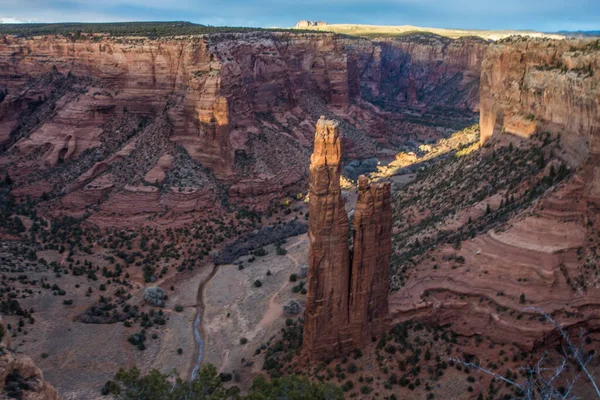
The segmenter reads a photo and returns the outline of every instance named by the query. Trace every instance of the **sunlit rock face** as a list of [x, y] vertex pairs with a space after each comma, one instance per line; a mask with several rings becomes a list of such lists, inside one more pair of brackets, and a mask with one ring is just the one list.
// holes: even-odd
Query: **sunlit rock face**
[[589, 40], [573, 40], [551, 41], [540, 39], [508, 39], [491, 45], [482, 64], [480, 120], [481, 128], [481, 140], [483, 144], [492, 136], [503, 131], [528, 138], [534, 133], [548, 131], [562, 134], [563, 141], [572, 148], [573, 155], [580, 160], [584, 158], [589, 149], [592, 153], [599, 153], [598, 137], [600, 133], [600, 88], [599, 84], [600, 60], [600, 51], [596, 42]]
[[359, 193], [354, 216], [353, 253], [350, 252], [348, 244], [349, 225], [340, 186], [341, 139], [337, 123], [322, 117], [317, 124], [314, 152], [311, 158], [309, 186], [309, 237], [310, 241], [307, 297], [303, 341], [303, 354], [310, 360], [320, 360], [347, 353], [356, 348], [362, 346], [385, 329], [388, 313], [389, 266], [390, 261], [392, 212], [391, 207], [390, 184], [386, 183], [369, 185], [366, 176], [359, 177]]
[[[59, 197], [52, 211], [77, 216], [92, 213], [135, 215], [142, 221], [145, 214], [202, 210], [212, 204], [232, 204], [265, 210], [273, 199], [305, 190], [315, 122], [322, 113], [338, 119], [347, 131], [344, 139], [345, 157], [355, 160], [378, 156], [384, 149], [395, 149], [406, 142], [408, 133], [423, 140], [436, 140], [440, 134], [435, 124], [455, 126], [471, 119], [477, 104], [480, 54], [487, 44], [478, 40], [412, 37], [369, 41], [320, 32], [250, 32], [159, 39], [133, 38], [84, 37], [75, 41], [53, 35], [29, 39], [7, 36], [0, 39], [0, 90], [7, 94], [0, 103], [0, 162], [16, 183], [15, 197], [38, 197], [45, 193]], [[414, 118], [425, 118], [426, 124], [418, 125], [407, 120]], [[174, 199], [182, 200], [183, 207], [173, 207]], [[129, 204], [141, 206], [134, 210]]]

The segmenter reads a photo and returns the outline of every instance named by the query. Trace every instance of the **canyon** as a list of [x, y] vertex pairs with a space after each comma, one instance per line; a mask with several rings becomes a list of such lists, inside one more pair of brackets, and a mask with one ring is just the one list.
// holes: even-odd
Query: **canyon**
[[[597, 228], [597, 150], [595, 145], [599, 128], [597, 73], [599, 66], [597, 41], [555, 41], [543, 39], [529, 40], [517, 37], [503, 40], [490, 46], [482, 63], [479, 154], [469, 154], [470, 160], [454, 160], [440, 167], [436, 176], [427, 176], [412, 188], [413, 193], [399, 194], [397, 205], [407, 217], [395, 218], [395, 231], [413, 242], [413, 249], [399, 242], [398, 256], [405, 257], [392, 275], [392, 285], [397, 291], [390, 298], [391, 313], [400, 321], [409, 319], [432, 320], [442, 324], [451, 320], [456, 333], [484, 336], [496, 343], [512, 343], [529, 351], [551, 340], [554, 327], [537, 318], [540, 308], [556, 317], [565, 329], [594, 331], [598, 329], [597, 309], [598, 301], [596, 232]], [[428, 213], [410, 198], [417, 194], [430, 205]], [[481, 187], [469, 199], [462, 196], [461, 191], [472, 185]], [[411, 235], [405, 224], [409, 221], [421, 227]], [[459, 185], [456, 189], [441, 184], [445, 178]], [[450, 205], [443, 197], [456, 198], [461, 205]], [[466, 167], [470, 172], [467, 178], [458, 171]], [[557, 180], [555, 173], [560, 169], [564, 176]], [[424, 244], [428, 251], [413, 251]], [[437, 193], [431, 192], [435, 187], [444, 189]], [[538, 167], [531, 166], [537, 157]], [[570, 169], [569, 179], [562, 181]], [[504, 161], [497, 159], [503, 153]]]
[[[407, 130], [420, 139], [436, 140], [442, 134], [439, 129], [451, 119], [461, 127], [472, 120], [478, 104], [479, 67], [487, 44], [477, 39], [422, 38], [376, 43], [359, 39], [342, 39], [330, 34], [261, 33], [221, 34], [192, 39], [158, 40], [134, 39], [93, 39], [73, 41], [51, 37], [29, 39], [6, 37], [0, 48], [0, 68], [5, 96], [0, 109], [0, 141], [5, 151], [2, 157], [3, 168], [21, 188], [14, 195], [38, 197], [45, 192], [57, 200], [53, 208], [77, 217], [87, 212], [98, 214], [96, 221], [119, 218], [138, 223], [144, 213], [179, 212], [202, 209], [224, 196], [237, 205], [263, 208], [272, 200], [304, 186], [313, 125], [322, 113], [340, 117], [348, 127], [345, 141], [347, 158], [362, 158], [384, 154], [407, 140]], [[426, 115], [429, 124], [420, 124], [418, 115]], [[191, 161], [204, 168], [188, 171]], [[450, 116], [442, 107], [456, 109]], [[181, 179], [179, 171], [187, 171], [186, 179]]]
[[[22, 359], [45, 398], [69, 398], [99, 398], [118, 369], [138, 366], [142, 372], [176, 370], [184, 380], [197, 372], [201, 363], [214, 363], [224, 382], [247, 390], [264, 370], [273, 377], [302, 373], [314, 380], [346, 384], [346, 395], [363, 398], [366, 385], [381, 396], [492, 396], [489, 379], [478, 376], [473, 382], [451, 367], [441, 379], [444, 360], [469, 355], [498, 368], [515, 370], [561, 343], [555, 327], [539, 314], [542, 309], [573, 337], [585, 329], [587, 350], [597, 351], [600, 302], [598, 270], [600, 91], [600, 47], [597, 40], [511, 37], [492, 42], [479, 37], [448, 38], [427, 32], [363, 37], [297, 30], [234, 31], [165, 37], [137, 37], [102, 34], [58, 35], [3, 35], [0, 39], [0, 257], [3, 323], [12, 340], [4, 359]], [[146, 302], [144, 294], [149, 287], [161, 287], [163, 308]], [[328, 26], [307, 21], [301, 28], [324, 29]]]

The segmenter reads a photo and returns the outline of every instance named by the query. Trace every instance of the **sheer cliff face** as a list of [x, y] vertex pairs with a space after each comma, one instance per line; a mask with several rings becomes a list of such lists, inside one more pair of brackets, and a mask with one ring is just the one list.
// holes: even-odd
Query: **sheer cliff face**
[[0, 162], [19, 186], [16, 196], [39, 196], [44, 192], [60, 198], [57, 207], [79, 216], [96, 206], [107, 212], [132, 213], [127, 203], [136, 203], [141, 214], [173, 210], [174, 198], [184, 198], [186, 205], [180, 211], [201, 210], [219, 199], [263, 209], [273, 199], [305, 187], [314, 123], [321, 114], [335, 115], [351, 126], [345, 139], [347, 158], [363, 158], [377, 155], [381, 148], [395, 149], [411, 138], [436, 139], [440, 134], [434, 125], [453, 126], [454, 116], [416, 124], [414, 114], [440, 116], [440, 110], [452, 110], [461, 122], [472, 117], [470, 110], [476, 108], [477, 100], [472, 88], [477, 82], [480, 54], [485, 45], [478, 41], [412, 38], [380, 42], [343, 38], [327, 33], [256, 33], [222, 34], [154, 40], [135, 38], [89, 38], [73, 41], [54, 36], [26, 39], [7, 36], [0, 41], [0, 88], [3, 99], [0, 103]]
[[459, 112], [466, 113], [479, 110], [479, 81], [481, 64], [488, 46], [487, 42], [478, 38], [465, 38], [457, 40], [423, 34], [375, 42], [366, 41], [355, 41], [349, 44], [351, 59], [356, 65], [362, 95], [385, 109], [394, 110], [409, 108], [415, 108], [434, 113], [448, 112], [453, 113]]
[[[155, 116], [167, 111], [174, 122], [173, 131], [169, 133], [173, 142], [182, 145], [194, 159], [211, 168], [219, 176], [227, 176], [231, 168], [232, 154], [228, 141], [229, 131], [228, 102], [220, 93], [221, 80], [219, 63], [214, 61], [203, 40], [170, 41], [113, 41], [103, 40], [97, 43], [86, 41], [71, 42], [59, 38], [17, 39], [9, 38], [4, 44], [0, 44], [0, 68], [9, 93], [0, 112], [0, 139], [6, 140], [19, 121], [19, 114], [10, 111], [16, 108], [26, 108], [39, 96], [48, 98], [52, 93], [29, 90], [22, 94], [22, 86], [29, 79], [53, 72], [88, 79], [79, 83], [79, 91], [59, 100], [54, 108], [55, 116], [24, 138], [17, 141], [16, 146], [24, 155], [44, 145], [51, 148], [46, 154], [46, 164], [53, 166], [58, 162], [58, 154], [66, 150], [65, 159], [75, 158], [85, 150], [98, 146], [101, 140], [99, 126], [115, 114], [123, 110], [135, 114]], [[48, 85], [47, 91], [57, 90]]]
[[344, 354], [369, 342], [371, 338], [379, 336], [385, 328], [388, 315], [388, 299], [392, 212], [391, 207], [390, 183], [369, 185], [364, 175], [359, 178], [359, 193], [354, 216], [353, 254], [349, 251], [348, 243], [349, 227], [344, 202], [341, 196], [340, 181], [341, 142], [337, 122], [328, 120], [323, 117], [317, 123], [315, 139], [315, 149], [311, 159], [309, 185], [309, 236], [310, 242], [307, 301], [304, 318], [303, 353], [310, 360], [321, 360]]
[[600, 153], [600, 147], [597, 139], [600, 134], [600, 49], [595, 41], [568, 41], [522, 40], [507, 40], [491, 46], [482, 64], [480, 120], [481, 126], [481, 141], [485, 142], [494, 134], [504, 131], [526, 137], [538, 132], [549, 131], [562, 134], [563, 141], [573, 149], [573, 157], [581, 161], [590, 149], [592, 153]]

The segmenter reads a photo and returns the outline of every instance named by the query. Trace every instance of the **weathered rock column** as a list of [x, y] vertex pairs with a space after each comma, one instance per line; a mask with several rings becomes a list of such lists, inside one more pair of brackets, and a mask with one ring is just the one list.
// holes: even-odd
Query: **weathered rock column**
[[309, 237], [310, 241], [308, 283], [303, 342], [303, 356], [310, 361], [328, 359], [366, 345], [372, 338], [380, 335], [386, 327], [388, 312], [388, 298], [392, 216], [390, 183], [370, 184], [365, 176], [359, 176], [359, 193], [354, 215], [354, 247], [352, 261], [348, 244], [349, 238], [349, 225], [340, 186], [341, 140], [336, 122], [321, 117], [317, 124], [314, 152], [311, 158], [309, 185]]
[[369, 342], [372, 337], [377, 337], [385, 330], [388, 313], [388, 302], [391, 244], [392, 212], [390, 182], [370, 184], [365, 176], [360, 176], [358, 182], [358, 197], [353, 218], [354, 236], [350, 291], [350, 328], [353, 340], [358, 345], [363, 345]]
[[303, 354], [310, 360], [329, 358], [340, 354], [350, 339], [348, 332], [349, 317], [348, 313], [350, 264], [348, 243], [349, 225], [340, 186], [341, 138], [339, 134], [337, 122], [322, 118], [317, 122], [314, 146], [314, 151], [311, 157], [309, 185], [309, 237], [310, 241], [308, 282], [303, 341]]

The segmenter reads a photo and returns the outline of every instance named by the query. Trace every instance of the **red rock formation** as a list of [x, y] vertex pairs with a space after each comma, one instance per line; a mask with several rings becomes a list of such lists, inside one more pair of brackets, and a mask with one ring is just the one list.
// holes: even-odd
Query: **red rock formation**
[[341, 194], [340, 182], [341, 140], [336, 122], [327, 120], [323, 116], [317, 123], [313, 154], [311, 158], [309, 186], [309, 236], [310, 240], [308, 282], [303, 341], [303, 350], [310, 360], [328, 358], [350, 349], [352, 345], [348, 330], [349, 316], [349, 291], [350, 267], [348, 242], [349, 226], [348, 219]]
[[561, 135], [561, 142], [565, 151], [562, 157], [571, 168], [580, 166], [591, 171], [586, 176], [585, 198], [600, 204], [600, 170], [598, 164], [600, 157], [600, 50], [596, 40], [565, 40], [553, 41], [521, 38], [503, 41], [490, 47], [482, 66], [480, 123], [481, 129], [481, 144], [485, 143], [494, 135], [503, 132], [527, 138], [536, 133], [549, 132]]
[[[377, 155], [380, 148], [404, 142], [408, 130], [427, 139], [436, 139], [439, 132], [430, 126], [403, 126], [403, 107], [427, 111], [457, 107], [462, 118], [477, 100], [470, 91], [478, 79], [480, 54], [486, 44], [476, 40], [424, 39], [416, 36], [382, 43], [361, 39], [350, 39], [323, 32], [249, 32], [160, 39], [99, 37], [73, 40], [58, 36], [45, 36], [32, 39], [9, 36], [0, 39], [0, 84], [9, 94], [0, 104], [0, 163], [16, 182], [14, 195], [41, 196], [42, 190], [53, 196], [67, 194], [62, 210], [79, 215], [119, 203], [118, 212], [136, 211], [122, 203], [133, 195], [125, 187], [173, 184], [169, 177], [180, 173], [183, 160], [170, 162], [180, 147], [213, 178], [220, 183], [218, 196], [227, 196], [231, 203], [265, 209], [270, 201], [304, 185], [315, 114], [330, 112], [357, 127], [344, 138], [348, 156], [358, 158]], [[168, 211], [171, 203], [163, 200], [164, 189], [155, 194], [137, 192], [135, 196], [145, 213]], [[367, 101], [380, 95], [376, 104], [391, 104], [387, 113]], [[70, 170], [60, 172], [59, 164]]]
[[352, 40], [347, 46], [351, 65], [355, 65], [360, 73], [349, 75], [360, 80], [360, 87], [372, 96], [384, 101], [387, 107], [411, 107], [419, 105], [427, 106], [429, 111], [450, 108], [468, 113], [479, 109], [479, 83], [482, 61], [489, 45], [481, 38], [463, 38], [455, 40], [440, 36], [415, 34], [393, 39], [382, 39], [375, 42], [367, 40]]
[[347, 353], [355, 348], [361, 347], [383, 331], [388, 313], [388, 297], [392, 215], [389, 183], [369, 185], [364, 175], [359, 178], [359, 192], [354, 219], [354, 256], [351, 264], [348, 243], [349, 225], [340, 186], [341, 140], [336, 122], [321, 117], [317, 124], [314, 152], [311, 158], [309, 185], [309, 236], [310, 240], [308, 285], [303, 342], [303, 354], [310, 360], [320, 360]]
[[10, 350], [10, 339], [0, 316], [0, 328], [3, 334], [0, 338], [0, 397], [3, 398], [4, 390], [8, 376], [14, 373], [18, 374], [18, 378], [27, 383], [27, 387], [22, 389], [20, 398], [24, 400], [61, 400], [54, 387], [44, 380], [42, 372], [35, 364], [32, 359], [24, 354]]
[[482, 64], [481, 83], [481, 105], [480, 112], [481, 140], [483, 144], [493, 135], [503, 131], [524, 137], [528, 137], [537, 132], [549, 131], [562, 134], [563, 143], [572, 149], [573, 157], [577, 158], [572, 165], [584, 159], [592, 142], [591, 151], [600, 154], [600, 146], [595, 149], [596, 137], [600, 130], [600, 51], [595, 47], [593, 41], [571, 40], [550, 41], [546, 40], [521, 38], [502, 41], [496, 44], [491, 45]]
[[356, 343], [366, 343], [373, 337], [379, 336], [385, 328], [388, 310], [389, 272], [391, 245], [392, 211], [391, 204], [391, 191], [389, 182], [369, 185], [367, 177], [359, 176], [358, 197], [353, 218], [354, 238], [351, 278], [350, 317], [351, 333]]

